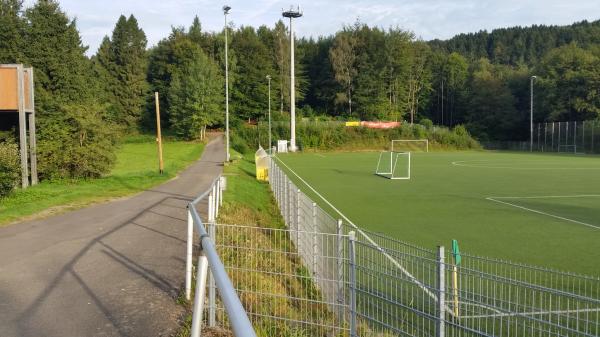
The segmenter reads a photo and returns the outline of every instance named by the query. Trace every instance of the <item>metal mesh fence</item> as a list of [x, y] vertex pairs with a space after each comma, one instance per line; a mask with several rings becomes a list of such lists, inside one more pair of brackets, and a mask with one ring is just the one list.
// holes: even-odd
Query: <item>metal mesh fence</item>
[[[600, 278], [567, 273], [505, 261], [466, 254], [462, 254], [462, 263], [456, 267], [452, 254], [446, 254], [443, 247], [430, 250], [356, 227], [347, 221], [337, 220], [324, 210], [307, 194], [300, 190], [287, 173], [272, 160], [270, 174], [271, 188], [285, 221], [292, 251], [286, 253], [295, 257], [307, 270], [306, 282], [314, 282], [320, 303], [324, 303], [330, 316], [317, 335], [327, 335], [337, 327], [339, 334], [355, 336], [541, 336], [598, 336], [600, 332]], [[356, 240], [348, 240], [349, 231], [356, 231]], [[355, 325], [349, 324], [353, 319], [357, 320]], [[304, 294], [305, 301], [311, 300]]]
[[[349, 264], [347, 254], [348, 236], [288, 229], [278, 229], [219, 224], [215, 226], [214, 237], [218, 252], [225, 262], [226, 269], [242, 301], [256, 331], [259, 336], [347, 336], [349, 330], [347, 321], [349, 309], [346, 302], [348, 286], [346, 269]], [[226, 316], [221, 305], [217, 305], [217, 315], [222, 323], [227, 324]], [[319, 267], [315, 270], [310, 269], [315, 265]], [[294, 241], [302, 243], [295, 246]], [[347, 246], [341, 250], [342, 244]]]
[[533, 135], [532, 140], [522, 141], [507, 141], [481, 142], [486, 149], [504, 150], [550, 152], [575, 153], [597, 154], [600, 153], [600, 120], [590, 120], [588, 121], [575, 121], [538, 123], [533, 125]]

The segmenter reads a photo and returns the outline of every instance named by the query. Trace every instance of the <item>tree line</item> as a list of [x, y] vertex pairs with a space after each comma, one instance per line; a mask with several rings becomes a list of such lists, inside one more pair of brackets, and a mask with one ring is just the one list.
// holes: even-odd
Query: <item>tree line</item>
[[[578, 23], [568, 26], [538, 26], [509, 28], [471, 34], [462, 34], [446, 41], [422, 41], [412, 32], [395, 27], [384, 29], [357, 22], [329, 36], [298, 39], [296, 46], [296, 94], [298, 118], [388, 120], [422, 123], [426, 120], [451, 127], [462, 124], [473, 135], [486, 140], [523, 139], [527, 137], [529, 109], [530, 77], [535, 74], [535, 121], [579, 120], [597, 118], [600, 112], [600, 21]], [[114, 161], [114, 148], [120, 134], [154, 129], [154, 106], [152, 91], [160, 92], [163, 124], [171, 134], [187, 139], [197, 138], [204, 126], [222, 128], [224, 117], [224, 31], [212, 32], [203, 30], [198, 17], [187, 27], [176, 27], [155, 46], [149, 47], [145, 33], [133, 15], [119, 17], [112, 33], [104, 38], [96, 53], [88, 58], [75, 20], [70, 19], [55, 0], [38, 0], [30, 8], [24, 8], [22, 0], [0, 0], [0, 62], [30, 64], [35, 68], [40, 170], [42, 178], [67, 177], [97, 177], [107, 172]], [[263, 120], [266, 115], [268, 91], [266, 76], [271, 75], [272, 103], [275, 120], [289, 120], [289, 30], [282, 20], [270, 26], [229, 26], [230, 110], [233, 124]]]

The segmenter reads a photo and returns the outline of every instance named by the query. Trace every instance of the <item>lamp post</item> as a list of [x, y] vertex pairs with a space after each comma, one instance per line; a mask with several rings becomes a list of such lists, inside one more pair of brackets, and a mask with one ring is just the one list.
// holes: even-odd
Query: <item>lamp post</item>
[[226, 116], [226, 161], [229, 162], [230, 160], [230, 150], [229, 145], [230, 141], [229, 130], [229, 103], [228, 66], [228, 37], [227, 20], [227, 16], [231, 7], [226, 4], [223, 8], [225, 23], [224, 29], [225, 31], [225, 94]]
[[295, 121], [295, 73], [294, 66], [295, 68], [294, 53], [294, 35], [293, 26], [292, 22], [294, 18], [298, 18], [303, 15], [298, 8], [296, 11], [291, 8], [287, 11], [283, 11], [282, 16], [290, 19], [290, 27], [289, 25], [290, 32], [290, 109], [291, 127], [290, 148], [291, 152], [296, 152]]
[[272, 155], [272, 141], [271, 136], [272, 138], [271, 127], [271, 76], [267, 74], [266, 78], [268, 81], [268, 125], [269, 131], [268, 135], [269, 143], [269, 154]]
[[533, 108], [534, 110], [533, 101], [534, 96], [533, 87], [534, 80], [537, 79], [537, 76], [531, 76], [530, 81], [530, 152], [534, 151], [533, 150]]

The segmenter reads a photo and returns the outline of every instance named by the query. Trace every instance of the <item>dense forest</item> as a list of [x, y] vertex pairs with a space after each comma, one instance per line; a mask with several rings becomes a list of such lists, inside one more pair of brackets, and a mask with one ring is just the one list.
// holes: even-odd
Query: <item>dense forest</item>
[[[535, 121], [584, 120], [600, 116], [600, 21], [584, 22], [566, 26], [540, 26], [507, 28], [460, 35], [446, 41], [423, 41], [416, 38], [415, 33], [395, 27], [383, 29], [360, 22], [345, 26], [330, 36], [297, 39], [296, 62], [298, 118], [388, 120], [422, 123], [426, 119], [450, 127], [464, 125], [470, 133], [482, 140], [503, 140], [526, 139], [528, 131], [530, 79], [535, 74]], [[112, 33], [106, 36], [95, 55], [88, 57], [75, 21], [54, 0], [40, 0], [26, 9], [21, 0], [0, 0], [0, 63], [22, 63], [34, 66], [36, 74], [36, 100], [38, 116], [40, 171], [43, 178], [62, 177], [94, 177], [102, 175], [114, 160], [113, 147], [120, 134], [153, 129], [153, 91], [160, 92], [163, 124], [173, 134], [186, 139], [196, 138], [203, 126], [218, 128], [224, 124], [224, 31], [205, 32], [198, 17], [187, 27], [177, 27], [155, 46], [149, 47], [144, 32], [133, 15], [119, 17]], [[272, 77], [272, 105], [276, 120], [289, 120], [289, 32], [283, 20], [270, 25], [229, 27], [230, 109], [234, 124], [259, 121], [265, 117], [268, 96], [267, 75]], [[0, 137], [9, 140], [4, 132]]]

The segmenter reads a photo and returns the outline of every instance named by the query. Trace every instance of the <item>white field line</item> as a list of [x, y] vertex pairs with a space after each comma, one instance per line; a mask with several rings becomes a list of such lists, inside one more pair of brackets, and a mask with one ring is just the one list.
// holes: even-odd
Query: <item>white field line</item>
[[582, 194], [580, 195], [559, 195], [539, 196], [535, 196], [515, 197], [511, 196], [507, 197], [492, 197], [490, 198], [499, 199], [539, 199], [560, 198], [571, 198], [592, 197], [600, 197], [600, 195], [598, 194]]
[[326, 156], [318, 153], [315, 154], [315, 155], [323, 158], [328, 158]]
[[[587, 168], [581, 167], [526, 167], [504, 166], [494, 166], [467, 164], [470, 163], [481, 163], [485, 164], [486, 161], [478, 160], [472, 160], [468, 161], [455, 161], [450, 163], [455, 166], [477, 168], [499, 169], [522, 170], [600, 170], [600, 167], [591, 167]], [[487, 161], [488, 163], [491, 161]]]
[[[547, 216], [566, 221], [579, 224], [600, 230], [600, 226], [593, 225], [588, 223], [560, 216], [548, 213], [542, 211], [529, 208], [513, 203], [503, 201], [498, 199], [528, 199], [541, 198], [539, 197], [487, 197], [486, 200], [492, 201], [503, 204], [507, 205], [538, 214]], [[598, 197], [599, 195], [577, 195], [575, 196], [548, 196], [545, 198], [552, 198], [569, 197], [573, 198], [578, 197]]]
[[[330, 207], [337, 213], [349, 224], [357, 231], [366, 238], [369, 243], [376, 247], [382, 254], [408, 277], [412, 281], [416, 284], [429, 296], [435, 301], [438, 302], [438, 297], [432, 292], [422, 283], [418, 280], [407, 270], [403, 267], [391, 256], [387, 253], [373, 240], [340, 211], [334, 206], [324, 197], [319, 193], [309, 184], [293, 170], [279, 158], [275, 157], [281, 163], [314, 193], [326, 203]], [[445, 310], [453, 316], [454, 316], [454, 312], [445, 304]]]
[[591, 309], [584, 309], [562, 310], [540, 311], [525, 312], [511, 313], [505, 313], [486, 315], [478, 315], [464, 316], [460, 316], [461, 319], [467, 319], [490, 318], [502, 317], [517, 316], [532, 316], [541, 315], [562, 314], [579, 313], [596, 312], [600, 312], [600, 308], [593, 308]]

